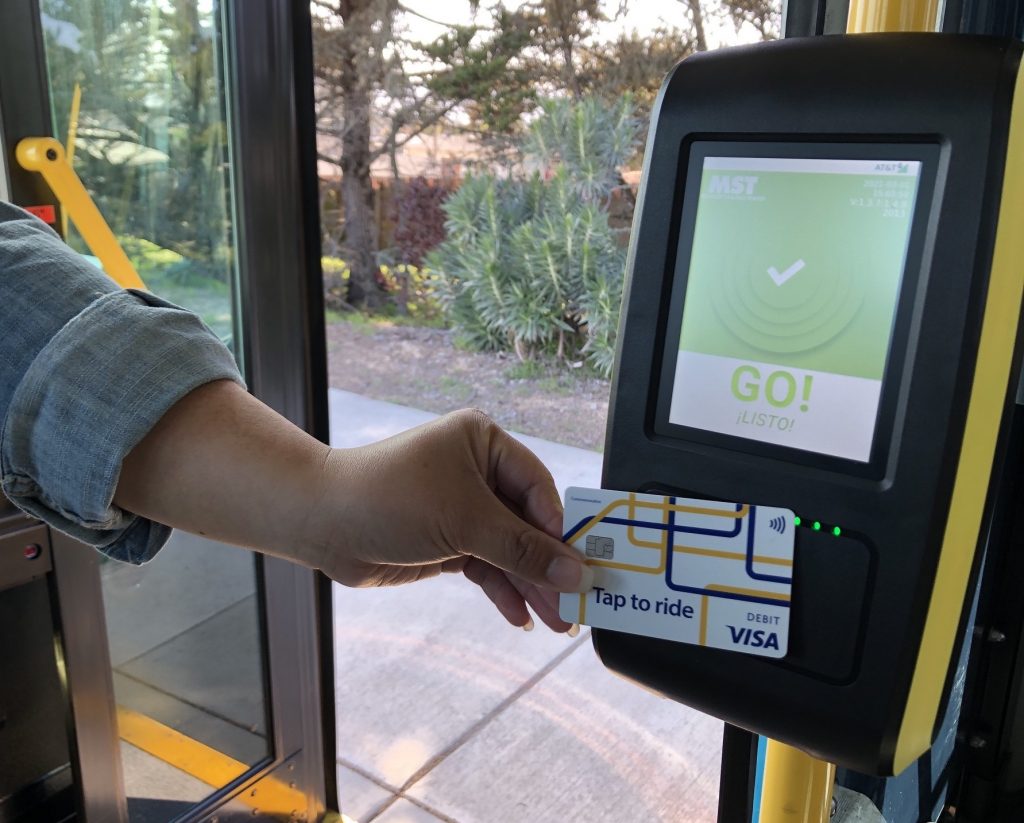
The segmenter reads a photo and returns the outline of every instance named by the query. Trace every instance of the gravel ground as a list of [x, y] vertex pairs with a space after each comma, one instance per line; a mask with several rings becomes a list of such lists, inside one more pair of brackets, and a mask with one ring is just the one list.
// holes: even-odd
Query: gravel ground
[[486, 412], [503, 427], [556, 442], [594, 450], [602, 450], [609, 392], [609, 382], [565, 370], [520, 363], [513, 355], [462, 351], [454, 346], [450, 330], [417, 327], [362, 320], [328, 323], [327, 331], [330, 386], [379, 399], [438, 413], [474, 406]]

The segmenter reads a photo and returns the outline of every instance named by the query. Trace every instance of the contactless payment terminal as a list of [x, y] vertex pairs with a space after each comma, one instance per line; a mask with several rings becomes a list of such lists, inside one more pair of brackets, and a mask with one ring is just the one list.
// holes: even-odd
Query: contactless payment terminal
[[922, 164], [920, 160], [718, 156], [704, 154], [697, 143], [699, 190], [668, 423], [865, 462], [870, 459], [885, 369], [906, 258]]
[[595, 489], [569, 488], [566, 493], [564, 540], [580, 549], [596, 572], [594, 589], [589, 594], [561, 594], [560, 613], [564, 620], [634, 634], [769, 657], [781, 658], [787, 653], [794, 544], [794, 514], [787, 509]]
[[630, 243], [601, 486], [658, 495], [573, 490], [566, 505], [570, 538], [597, 571], [597, 589], [561, 600], [563, 618], [589, 624], [601, 662], [615, 672], [722, 720], [859, 772], [890, 774], [906, 769], [934, 740], [955, 685], [985, 543], [1016, 516], [1007, 466], [1019, 465], [1022, 417], [1013, 401], [1024, 350], [1024, 275], [1018, 247], [1024, 199], [1024, 77], [1019, 43], [988, 38], [952, 38], [933, 34], [794, 39], [688, 57], [668, 76], [655, 106]]

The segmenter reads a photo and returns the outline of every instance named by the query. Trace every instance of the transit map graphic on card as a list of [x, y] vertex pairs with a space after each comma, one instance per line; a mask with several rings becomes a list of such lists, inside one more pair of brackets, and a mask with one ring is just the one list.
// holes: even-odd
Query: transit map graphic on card
[[572, 487], [565, 492], [564, 540], [579, 549], [596, 572], [594, 589], [586, 594], [561, 594], [560, 615], [565, 620], [595, 627], [781, 659], [787, 653], [795, 525], [792, 510], [679, 497]]

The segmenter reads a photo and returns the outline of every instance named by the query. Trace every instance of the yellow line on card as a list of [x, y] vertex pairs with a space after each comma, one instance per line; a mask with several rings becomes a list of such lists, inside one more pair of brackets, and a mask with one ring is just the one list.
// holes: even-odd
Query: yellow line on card
[[718, 584], [708, 584], [705, 588], [712, 591], [720, 591], [728, 593], [738, 594], [761, 597], [782, 602], [790, 602], [790, 595], [768, 591], [727, 586]]
[[571, 540], [575, 543], [595, 526], [599, 524], [602, 519], [621, 505], [628, 505], [628, 499], [620, 499], [610, 503], [590, 519], [588, 523], [572, 536]]
[[[678, 553], [745, 561], [747, 558], [747, 554], [741, 553], [679, 545], [674, 547], [674, 551]], [[775, 565], [786, 566], [793, 566], [792, 560], [758, 555], [754, 555], [752, 559], [756, 562]]]
[[[636, 527], [632, 525], [627, 527], [627, 537], [634, 546], [642, 548], [658, 549], [664, 551], [667, 547], [667, 532], [663, 531], [659, 542], [642, 540], [636, 536]], [[629, 497], [628, 518], [633, 521], [636, 517], [636, 506], [639, 504], [634, 493], [630, 493]], [[660, 507], [662, 511], [662, 524], [667, 524], [668, 520], [668, 511], [665, 507]]]
[[660, 564], [656, 567], [647, 567], [601, 560], [592, 559], [588, 559], [588, 564], [597, 567], [608, 568], [639, 573], [655, 575], [660, 574], [665, 571], [666, 566], [665, 557], [663, 553]]
[[650, 508], [676, 512], [727, 518], [732, 519], [743, 519], [749, 512], [749, 505], [742, 505], [739, 510], [727, 510], [699, 507], [684, 506], [665, 502], [659, 503], [637, 500], [635, 505], [640, 508]]

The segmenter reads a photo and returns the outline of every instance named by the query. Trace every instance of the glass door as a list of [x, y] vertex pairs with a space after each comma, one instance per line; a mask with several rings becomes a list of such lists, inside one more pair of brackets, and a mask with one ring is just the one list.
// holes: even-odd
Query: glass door
[[[212, 3], [177, 3], [41, 0], [40, 8], [54, 130], [72, 164], [149, 290], [196, 313], [234, 350], [240, 366], [237, 253], [232, 205], [231, 160], [222, 16]], [[157, 809], [185, 810], [271, 756], [263, 634], [256, 558], [252, 553], [178, 532], [154, 561], [140, 567], [102, 560], [100, 570], [129, 816], [150, 819]], [[69, 245], [86, 255], [91, 254], [65, 213], [64, 226]]]
[[[34, 42], [45, 66], [45, 101], [13, 101], [17, 87], [3, 86], [4, 109], [41, 108], [46, 134], [30, 134], [10, 116], [4, 119], [7, 158], [21, 137], [53, 135], [59, 143], [148, 290], [195, 312], [232, 350], [253, 392], [314, 435], [326, 435], [319, 295], [316, 203], [306, 196], [312, 149], [304, 140], [302, 86], [310, 82], [308, 13], [285, 0], [227, 3], [210, 0], [37, 0], [28, 30], [0, 29], [0, 55], [9, 41]], [[96, 557], [102, 616], [80, 614], [106, 635], [104, 661], [116, 730], [116, 750], [127, 819], [134, 821], [189, 819], [232, 808], [251, 819], [318, 819], [334, 800], [333, 725], [331, 676], [329, 588], [306, 569], [178, 532], [152, 562], [136, 567]], [[92, 257], [58, 199], [52, 222], [75, 250]], [[15, 173], [10, 197], [24, 206], [38, 205], [38, 181]], [[291, 200], [292, 208], [284, 217], [275, 210]]]

